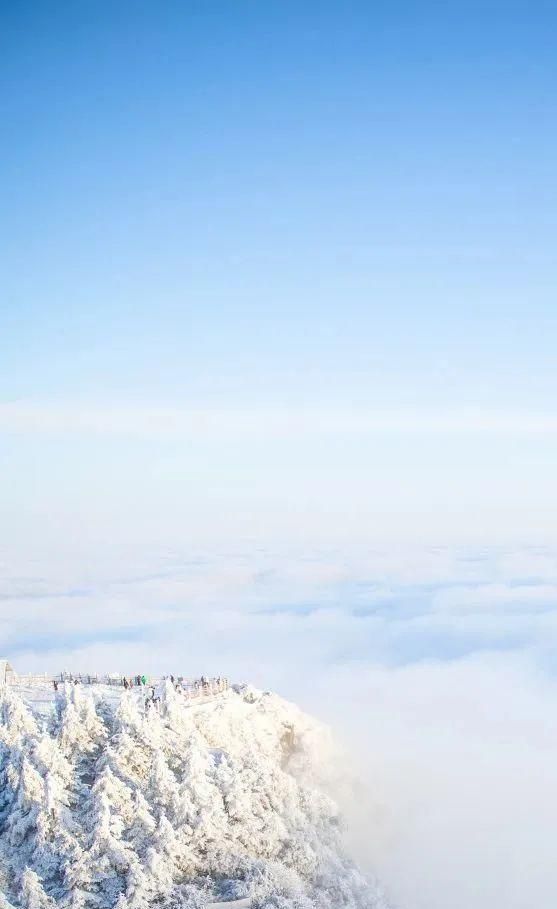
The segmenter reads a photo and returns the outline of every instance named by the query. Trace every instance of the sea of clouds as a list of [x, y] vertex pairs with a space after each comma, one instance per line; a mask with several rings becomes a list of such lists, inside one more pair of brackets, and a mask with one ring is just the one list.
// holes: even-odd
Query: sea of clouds
[[304, 550], [298, 546], [267, 547], [245, 544], [233, 548], [140, 550], [113, 546], [94, 553], [72, 549], [72, 543], [34, 552], [4, 546], [1, 558], [0, 648], [20, 671], [146, 672], [220, 675], [275, 690], [331, 723], [346, 746], [347, 770], [359, 780], [341, 793], [349, 820], [349, 840], [358, 860], [377, 871], [400, 909], [532, 909], [551, 909], [557, 887], [554, 835], [557, 801], [557, 551], [543, 546], [503, 548], [324, 546]]

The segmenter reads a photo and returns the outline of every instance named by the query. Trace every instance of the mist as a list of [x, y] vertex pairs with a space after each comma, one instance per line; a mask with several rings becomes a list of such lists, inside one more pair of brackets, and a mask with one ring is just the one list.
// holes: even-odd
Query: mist
[[346, 667], [326, 681], [317, 701], [343, 742], [358, 784], [343, 791], [348, 841], [356, 860], [378, 875], [395, 905], [409, 909], [490, 909], [503, 905], [511, 909], [552, 906], [557, 882], [554, 833], [557, 804], [557, 689], [554, 682], [538, 672], [527, 657], [491, 653], [447, 663], [429, 662], [402, 668]]

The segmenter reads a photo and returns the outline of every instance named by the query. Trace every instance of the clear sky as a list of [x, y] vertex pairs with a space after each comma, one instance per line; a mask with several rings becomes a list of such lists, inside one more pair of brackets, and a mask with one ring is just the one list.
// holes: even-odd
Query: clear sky
[[557, 136], [555, 31], [557, 14], [552, 3], [204, 2], [180, 3], [17, 3], [2, 7], [2, 102], [0, 384], [1, 480], [8, 536], [18, 523], [49, 528], [53, 518], [96, 531], [136, 532], [137, 526], [189, 530], [222, 519], [224, 535], [274, 526], [303, 535], [345, 529], [349, 537], [386, 526], [391, 534], [432, 532], [549, 533], [557, 497], [553, 466], [557, 457], [555, 253]]

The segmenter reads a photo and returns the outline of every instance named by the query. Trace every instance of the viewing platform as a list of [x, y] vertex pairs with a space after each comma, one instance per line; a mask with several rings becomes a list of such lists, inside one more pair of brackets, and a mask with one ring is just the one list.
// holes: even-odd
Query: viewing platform
[[56, 674], [46, 673], [16, 673], [7, 659], [0, 659], [0, 687], [35, 688], [49, 688], [55, 691], [61, 686], [72, 684], [95, 688], [102, 687], [113, 689], [145, 691], [145, 693], [158, 691], [165, 683], [170, 682], [176, 690], [188, 698], [193, 698], [219, 694], [229, 689], [228, 678], [202, 676], [198, 678], [187, 677], [180, 675], [148, 676], [141, 674], [126, 676], [120, 674], [74, 673], [66, 670]]

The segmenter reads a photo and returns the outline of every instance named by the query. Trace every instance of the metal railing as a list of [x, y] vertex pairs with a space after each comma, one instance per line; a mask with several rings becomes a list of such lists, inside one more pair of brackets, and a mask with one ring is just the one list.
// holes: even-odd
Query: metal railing
[[169, 681], [179, 693], [192, 698], [221, 693], [229, 688], [229, 680], [223, 677], [211, 677], [189, 678], [182, 676], [167, 676], [151, 678], [144, 676], [135, 676], [129, 677], [121, 675], [111, 674], [104, 675], [100, 674], [76, 673], [65, 671], [53, 676], [47, 673], [41, 674], [9, 674], [6, 678], [6, 685], [22, 687], [43, 686], [53, 686], [66, 683], [95, 686], [100, 685], [128, 689], [158, 689], [164, 681]]

